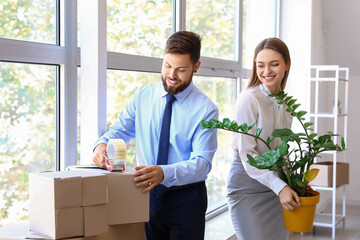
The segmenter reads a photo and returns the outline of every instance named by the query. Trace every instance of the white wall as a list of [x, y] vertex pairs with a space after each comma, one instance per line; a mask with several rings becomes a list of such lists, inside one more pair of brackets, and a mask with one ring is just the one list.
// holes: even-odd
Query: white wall
[[292, 59], [292, 64], [287, 91], [299, 99], [303, 106], [309, 107], [309, 102], [308, 79], [309, 73], [308, 69], [311, 64], [322, 64], [337, 65], [350, 68], [349, 96], [348, 117], [347, 161], [350, 163], [350, 183], [346, 188], [346, 193], [349, 204], [350, 202], [360, 204], [360, 175], [358, 172], [360, 169], [360, 162], [357, 149], [360, 142], [357, 138], [360, 134], [360, 127], [357, 126], [360, 118], [360, 108], [357, 106], [360, 101], [360, 94], [358, 94], [360, 87], [360, 33], [359, 29], [360, 17], [357, 12], [360, 8], [360, 1], [356, 0], [299, 0], [295, 1], [287, 0], [280, 0], [281, 5], [280, 36], [288, 45]]
[[359, 150], [358, 152], [360, 142], [358, 138], [360, 135], [360, 127], [358, 127], [360, 116], [360, 110], [359, 106], [360, 98], [359, 92], [360, 86], [360, 32], [359, 30], [360, 16], [358, 12], [360, 8], [360, 1], [356, 0], [327, 0], [322, 2], [323, 12], [323, 23], [325, 27], [323, 33], [326, 52], [326, 58], [324, 64], [330, 64], [339, 65], [345, 67], [349, 67], [350, 76], [349, 87], [348, 125], [347, 154], [347, 160], [350, 164], [350, 183], [347, 187], [346, 191], [349, 202], [355, 202], [360, 204], [360, 175], [358, 172], [360, 169]]

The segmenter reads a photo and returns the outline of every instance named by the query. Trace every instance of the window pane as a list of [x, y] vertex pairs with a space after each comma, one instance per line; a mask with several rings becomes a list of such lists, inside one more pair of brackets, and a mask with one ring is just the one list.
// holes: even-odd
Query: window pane
[[[212, 163], [212, 169], [206, 182], [207, 183], [208, 201], [208, 212], [222, 205], [227, 203], [226, 194], [227, 194], [226, 185], [232, 159], [231, 140], [231, 134], [226, 131], [218, 131], [218, 148]], [[216, 104], [219, 110], [219, 119], [221, 120], [226, 117], [232, 119], [235, 95], [235, 87], [236, 80], [232, 79], [209, 77], [194, 77], [194, 83]]]
[[209, 0], [205, 1], [191, 0], [186, 0], [186, 29], [198, 33], [202, 38], [202, 56], [220, 58], [230, 60], [236, 60], [235, 49], [236, 23], [235, 25], [236, 17], [236, 0]]
[[0, 37], [14, 39], [32, 41], [56, 44], [56, 20], [57, 16], [56, 11], [56, 0], [25, 0], [21, 1], [5, 0], [1, 0], [0, 3]]
[[[126, 103], [133, 95], [136, 90], [142, 86], [152, 83], [160, 81], [160, 73], [148, 73], [138, 72], [124, 71], [108, 70], [107, 75], [107, 126], [109, 127], [113, 125], [117, 120], [120, 114], [125, 108]], [[127, 145], [127, 161], [126, 166], [136, 166], [135, 153], [135, 139]]]
[[172, 32], [172, 0], [150, 1], [152, 0], [141, 1], [129, 0], [125, 1], [115, 0], [108, 0], [107, 3], [107, 39], [108, 37], [107, 46], [108, 50], [110, 51], [134, 54], [148, 56], [159, 57], [163, 56], [163, 52], [166, 41]]
[[254, 50], [258, 43], [264, 39], [271, 37], [275, 37], [276, 31], [276, 0], [243, 0], [243, 52], [242, 50], [243, 56], [242, 55], [243, 63], [243, 68], [251, 69], [252, 67], [253, 56]]
[[57, 66], [49, 66], [22, 64], [0, 62], [0, 151], [1, 155], [0, 162], [0, 206], [1, 210], [0, 221], [0, 227], [6, 224], [11, 223], [20, 222], [28, 219], [28, 209], [27, 205], [28, 195], [28, 173], [50, 170], [55, 170], [56, 162], [56, 86]]

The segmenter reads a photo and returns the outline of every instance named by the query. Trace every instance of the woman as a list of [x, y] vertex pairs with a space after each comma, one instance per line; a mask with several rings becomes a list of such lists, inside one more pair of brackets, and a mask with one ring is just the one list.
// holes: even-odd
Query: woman
[[[230, 213], [235, 230], [238, 239], [250, 240], [267, 239], [279, 240], [288, 238], [288, 234], [284, 226], [281, 205], [286, 209], [291, 210], [300, 206], [300, 199], [296, 193], [271, 170], [261, 170], [251, 166], [247, 162], [247, 153], [255, 157], [266, 152], [267, 148], [262, 142], [258, 142], [255, 138], [241, 134], [235, 134], [231, 145], [234, 150], [234, 158], [230, 172], [228, 183], [228, 197]], [[245, 122], [249, 124], [256, 123], [250, 131], [254, 134], [257, 128], [263, 128], [261, 137], [265, 139], [270, 136], [275, 128], [291, 128], [292, 117], [286, 110], [268, 95], [277, 93], [285, 88], [291, 62], [288, 49], [284, 42], [277, 38], [268, 38], [259, 43], [255, 50], [252, 71], [247, 89], [240, 93], [236, 103], [235, 112], [235, 120], [240, 124]], [[281, 140], [273, 139], [271, 146], [276, 146]]]

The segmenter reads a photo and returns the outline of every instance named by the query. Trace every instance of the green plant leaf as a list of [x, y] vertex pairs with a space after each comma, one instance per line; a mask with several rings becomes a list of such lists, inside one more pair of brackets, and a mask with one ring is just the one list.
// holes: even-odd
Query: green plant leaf
[[305, 123], [304, 124], [305, 128], [307, 128], [313, 125], [313, 123], [311, 122], [307, 122]]
[[273, 133], [272, 134], [273, 137], [280, 137], [280, 138], [285, 136], [289, 136], [294, 134], [292, 130], [287, 128], [282, 128], [284, 129], [274, 129]]
[[300, 118], [306, 114], [308, 112], [304, 111], [300, 111], [297, 113], [297, 117]]
[[303, 166], [307, 163], [308, 159], [306, 156], [304, 157], [303, 157], [298, 161], [296, 162], [292, 168], [292, 171], [296, 171], [297, 169]]
[[299, 180], [297, 180], [296, 183], [299, 187], [303, 188], [306, 187], [306, 184], [303, 182]]
[[294, 111], [302, 104], [295, 104], [293, 107], [293, 111]]
[[342, 136], [341, 141], [342, 150], [345, 150], [346, 145], [345, 147], [345, 141], [343, 137]]
[[288, 144], [283, 140], [282, 140], [279, 146], [278, 151], [279, 155], [282, 156], [286, 156], [288, 153]]
[[309, 135], [309, 139], [311, 140], [315, 138], [317, 135], [317, 133], [313, 133]]
[[239, 129], [243, 132], [247, 133], [248, 126], [247, 123], [242, 123], [239, 127]]
[[259, 137], [262, 131], [262, 128], [258, 128], [255, 133], [256, 136]]
[[248, 131], [254, 127], [256, 123], [257, 122], [254, 122], [252, 123], [248, 126], [247, 132]]
[[269, 146], [272, 140], [269, 136], [266, 141], [266, 142]]
[[290, 106], [294, 104], [297, 100], [298, 99], [292, 99], [292, 100], [288, 102], [289, 107]]
[[208, 122], [205, 120], [201, 120], [200, 124], [202, 128], [206, 128], [204, 129], [209, 128], [210, 128], [210, 126], [209, 122]]
[[[277, 166], [275, 166], [275, 164], [279, 158], [278, 152], [274, 150], [269, 150], [269, 151], [263, 154], [258, 156], [255, 161], [249, 154], [247, 155], [248, 159], [248, 162], [250, 165], [255, 167], [259, 169], [271, 169]], [[249, 156], [251, 157], [250, 159]]]
[[224, 118], [223, 121], [223, 126], [228, 129], [231, 127], [231, 122], [229, 118]]
[[232, 121], [229, 129], [233, 131], [238, 131], [239, 127], [236, 121]]

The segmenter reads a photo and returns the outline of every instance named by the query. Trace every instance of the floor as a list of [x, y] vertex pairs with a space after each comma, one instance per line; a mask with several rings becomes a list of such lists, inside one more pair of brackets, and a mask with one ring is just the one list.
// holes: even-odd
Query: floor
[[[238, 240], [234, 234], [234, 230], [232, 226], [231, 220], [228, 212], [226, 212], [215, 218], [206, 223], [205, 240]], [[336, 228], [336, 234], [335, 239], [344, 240], [360, 240], [360, 205], [347, 205], [346, 210], [345, 228], [343, 230], [343, 225], [341, 222]], [[316, 226], [312, 232], [304, 233], [303, 234], [290, 232], [289, 234], [289, 240], [325, 240], [332, 239], [332, 233], [331, 228]], [[325, 212], [331, 212], [331, 205], [325, 209], [324, 213]], [[340, 206], [337, 208], [340, 209]]]

